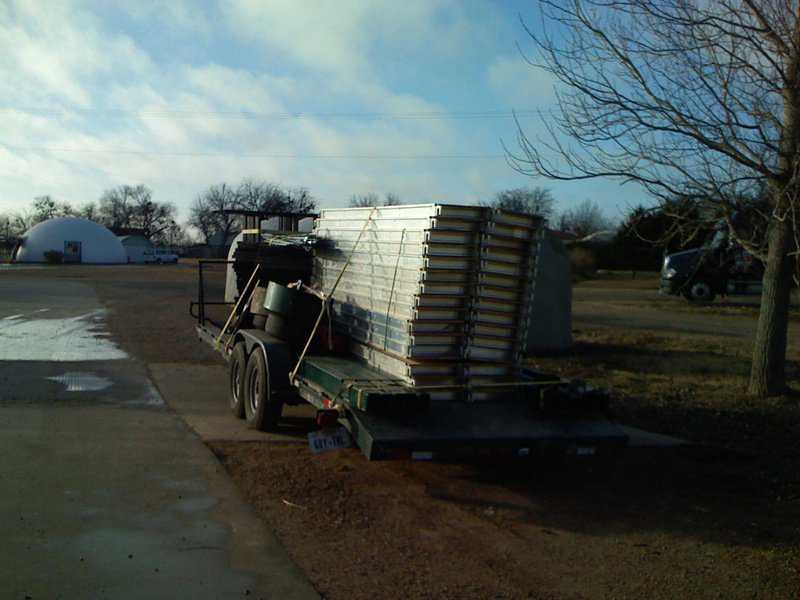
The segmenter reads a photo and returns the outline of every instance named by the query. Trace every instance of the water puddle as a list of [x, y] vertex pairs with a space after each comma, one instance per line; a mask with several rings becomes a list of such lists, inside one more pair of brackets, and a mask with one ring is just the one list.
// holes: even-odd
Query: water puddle
[[97, 376], [91, 373], [77, 372], [70, 372], [57, 376], [48, 377], [45, 379], [55, 381], [64, 385], [67, 392], [84, 392], [99, 391], [109, 387], [114, 384], [110, 379]]
[[[109, 339], [107, 334], [102, 328], [105, 310], [99, 309], [79, 316], [63, 318], [25, 318], [25, 315], [14, 315], [0, 319], [0, 361], [90, 361], [117, 360], [127, 358], [127, 354]], [[50, 309], [41, 309], [36, 312], [44, 312]]]
[[[129, 407], [136, 406], [147, 406], [151, 407], [165, 405], [161, 395], [149, 379], [144, 379], [141, 383], [137, 380], [133, 386], [129, 380], [122, 380], [113, 393], [104, 395], [102, 400]], [[99, 392], [109, 388], [116, 383], [113, 379], [101, 376], [91, 372], [83, 372], [73, 371], [54, 376], [48, 376], [43, 378], [62, 384], [65, 392]]]

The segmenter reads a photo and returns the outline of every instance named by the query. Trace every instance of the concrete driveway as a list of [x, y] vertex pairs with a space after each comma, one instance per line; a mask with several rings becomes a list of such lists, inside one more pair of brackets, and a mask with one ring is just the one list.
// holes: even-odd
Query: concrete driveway
[[213, 455], [184, 422], [166, 406], [142, 364], [112, 343], [104, 328], [104, 312], [91, 287], [80, 282], [28, 277], [18, 278], [9, 270], [0, 273], [0, 541], [0, 596], [11, 599], [90, 598], [317, 598], [315, 592], [272, 535], [249, 509]]

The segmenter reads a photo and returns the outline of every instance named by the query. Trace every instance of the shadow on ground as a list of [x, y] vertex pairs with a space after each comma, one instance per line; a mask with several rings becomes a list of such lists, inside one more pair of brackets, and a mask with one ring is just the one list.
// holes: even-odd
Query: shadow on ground
[[[796, 548], [800, 542], [800, 480], [775, 479], [763, 474], [759, 477], [758, 459], [694, 450], [680, 452], [635, 450], [614, 463], [571, 464], [557, 461], [511, 462], [486, 461], [463, 465], [464, 472], [450, 481], [442, 481], [427, 488], [431, 496], [475, 510], [509, 511], [505, 518], [525, 525], [580, 532], [594, 536], [612, 536], [624, 533], [655, 533], [725, 545], [746, 545], [753, 548], [770, 549], [777, 545]], [[476, 480], [485, 485], [479, 487], [471, 485]]]

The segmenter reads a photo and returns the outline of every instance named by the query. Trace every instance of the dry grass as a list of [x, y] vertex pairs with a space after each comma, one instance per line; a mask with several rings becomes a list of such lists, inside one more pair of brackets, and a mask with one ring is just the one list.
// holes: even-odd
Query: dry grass
[[636, 331], [594, 329], [576, 332], [576, 347], [569, 356], [541, 358], [534, 361], [540, 369], [556, 371], [565, 376], [582, 378], [595, 385], [609, 389], [612, 393], [612, 409], [621, 421], [641, 428], [691, 440], [704, 445], [726, 449], [752, 458], [740, 474], [755, 487], [765, 485], [778, 496], [800, 497], [800, 387], [800, 352], [795, 348], [789, 353], [787, 367], [792, 392], [784, 396], [764, 400], [752, 398], [746, 392], [750, 363], [750, 348], [748, 343], [719, 338]]
[[[664, 297], [659, 299], [647, 302], [635, 301], [620, 301], [614, 303], [621, 307], [645, 308], [658, 311], [665, 309], [665, 302], [669, 302], [669, 308], [670, 312], [698, 315], [733, 317], [743, 317], [753, 319], [758, 319], [760, 306], [752, 297], [750, 302], [728, 298], [717, 300], [713, 303], [702, 305], [694, 305], [681, 300], [672, 302]], [[794, 321], [800, 319], [800, 295], [795, 294], [789, 309], [789, 320]]]

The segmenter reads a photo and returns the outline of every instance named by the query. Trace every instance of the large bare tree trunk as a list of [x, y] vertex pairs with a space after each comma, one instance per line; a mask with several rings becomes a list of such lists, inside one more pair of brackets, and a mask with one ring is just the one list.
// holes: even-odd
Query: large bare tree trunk
[[[786, 71], [788, 79], [783, 90], [784, 118], [778, 157], [778, 166], [783, 180], [779, 183], [772, 181], [773, 211], [768, 230], [768, 252], [764, 275], [761, 307], [756, 335], [749, 387], [749, 393], [761, 397], [780, 395], [786, 391], [785, 367], [788, 331], [788, 315], [791, 296], [793, 257], [789, 255], [790, 245], [797, 242], [795, 238], [797, 223], [794, 218], [794, 210], [797, 205], [797, 194], [798, 152], [800, 148], [800, 91], [797, 86], [800, 79], [800, 57], [796, 53], [790, 58]], [[793, 38], [794, 42], [800, 42], [800, 5], [798, 5]]]
[[781, 220], [776, 219], [770, 224], [768, 241], [769, 245], [767, 261], [763, 281], [763, 290], [750, 377], [749, 393], [761, 397], [780, 395], [786, 391], [785, 363], [788, 329], [788, 315], [790, 300], [792, 277], [792, 262], [787, 253], [791, 232], [791, 223], [789, 219]]

